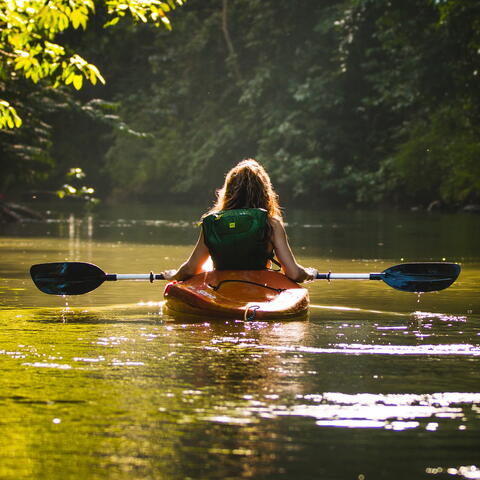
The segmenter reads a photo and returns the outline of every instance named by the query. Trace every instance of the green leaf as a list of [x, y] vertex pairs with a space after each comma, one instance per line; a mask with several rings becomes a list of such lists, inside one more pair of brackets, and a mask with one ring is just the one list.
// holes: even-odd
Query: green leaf
[[71, 72], [66, 76], [65, 83], [67, 85], [71, 84], [74, 80], [75, 76], [75, 73], [73, 72]]
[[74, 10], [71, 15], [70, 17], [72, 22], [73, 27], [76, 29], [79, 27], [82, 19], [81, 17], [83, 16], [79, 10]]
[[73, 84], [76, 90], [80, 90], [82, 88], [83, 82], [83, 77], [80, 75], [74, 75], [73, 82]]
[[105, 23], [103, 27], [106, 28], [116, 25], [120, 20], [120, 17], [116, 17], [114, 18], [106, 23]]
[[160, 18], [164, 24], [164, 25], [168, 30], [172, 30], [172, 27], [170, 22], [168, 18], [164, 16]]
[[[21, 118], [17, 115], [16, 111], [12, 108], [11, 113], [12, 113], [15, 126], [15, 127], [19, 128], [21, 127], [23, 122]], [[12, 111], [13, 109], [13, 113]]]
[[98, 80], [103, 84], [105, 85], [105, 80], [96, 66], [92, 64], [88, 64], [87, 67], [89, 69], [90, 73], [90, 78], [92, 82], [93, 83], [92, 77], [93, 78], [94, 76], [96, 80], [94, 81]]

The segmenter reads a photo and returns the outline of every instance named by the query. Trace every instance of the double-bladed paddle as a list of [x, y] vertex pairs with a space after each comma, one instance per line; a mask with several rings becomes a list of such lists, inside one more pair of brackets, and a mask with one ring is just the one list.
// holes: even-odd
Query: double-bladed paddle
[[[82, 262], [57, 262], [33, 265], [30, 270], [31, 276], [38, 289], [45, 293], [55, 295], [79, 295], [92, 291], [106, 281], [129, 280], [147, 280], [151, 281], [164, 279], [163, 275], [151, 273], [147, 274], [108, 274], [104, 272], [96, 265]], [[340, 279], [352, 279], [381, 280], [395, 289], [408, 292], [426, 292], [442, 290], [450, 286], [457, 278], [461, 269], [458, 264], [443, 262], [428, 262], [424, 263], [408, 263], [392, 266], [380, 273], [352, 274], [319, 273], [316, 278], [329, 280]]]

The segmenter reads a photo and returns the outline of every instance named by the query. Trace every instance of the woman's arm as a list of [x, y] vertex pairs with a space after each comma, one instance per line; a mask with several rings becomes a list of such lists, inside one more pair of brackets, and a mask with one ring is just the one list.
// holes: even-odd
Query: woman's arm
[[207, 247], [205, 244], [203, 236], [203, 230], [201, 230], [197, 243], [187, 261], [182, 264], [178, 270], [168, 270], [161, 272], [167, 280], [184, 280], [202, 271], [202, 266], [209, 257], [209, 252]]
[[316, 276], [316, 270], [312, 268], [305, 268], [297, 263], [295, 258], [289, 245], [285, 229], [282, 222], [275, 218], [271, 218], [270, 221], [273, 231], [273, 236], [272, 241], [276, 257], [277, 257], [281, 265], [286, 276], [297, 282], [302, 282], [308, 280], [313, 280]]

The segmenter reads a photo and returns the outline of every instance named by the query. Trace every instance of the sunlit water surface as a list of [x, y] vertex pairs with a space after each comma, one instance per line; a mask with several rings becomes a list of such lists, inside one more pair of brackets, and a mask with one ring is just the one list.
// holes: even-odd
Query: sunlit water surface
[[290, 212], [289, 235], [300, 262], [330, 272], [375, 272], [402, 261], [455, 261], [463, 264], [461, 278], [446, 291], [420, 295], [397, 292], [381, 282], [357, 281], [311, 282], [309, 318], [285, 322], [246, 322], [242, 320], [176, 319], [162, 313], [163, 282], [109, 282], [83, 297], [49, 297], [36, 289], [27, 274], [31, 264], [64, 260], [93, 262], [109, 273], [147, 273], [177, 266], [189, 252], [197, 234], [194, 219], [202, 213], [162, 208], [155, 210], [126, 208], [94, 215], [69, 215], [50, 221], [3, 227], [0, 243], [0, 407], [0, 479], [232, 479], [236, 478], [297, 479], [453, 478], [480, 479], [480, 384], [479, 217], [467, 216], [400, 214]]

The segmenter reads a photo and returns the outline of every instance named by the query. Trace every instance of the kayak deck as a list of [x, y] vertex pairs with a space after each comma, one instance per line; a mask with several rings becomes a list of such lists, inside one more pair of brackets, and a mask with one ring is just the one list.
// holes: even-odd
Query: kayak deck
[[164, 296], [166, 300], [166, 311], [171, 314], [180, 313], [214, 317], [254, 319], [278, 319], [295, 317], [307, 313], [309, 304], [308, 291], [279, 272], [264, 270], [236, 270], [234, 271], [214, 271], [206, 272], [196, 275], [185, 281], [169, 283], [165, 289]]

